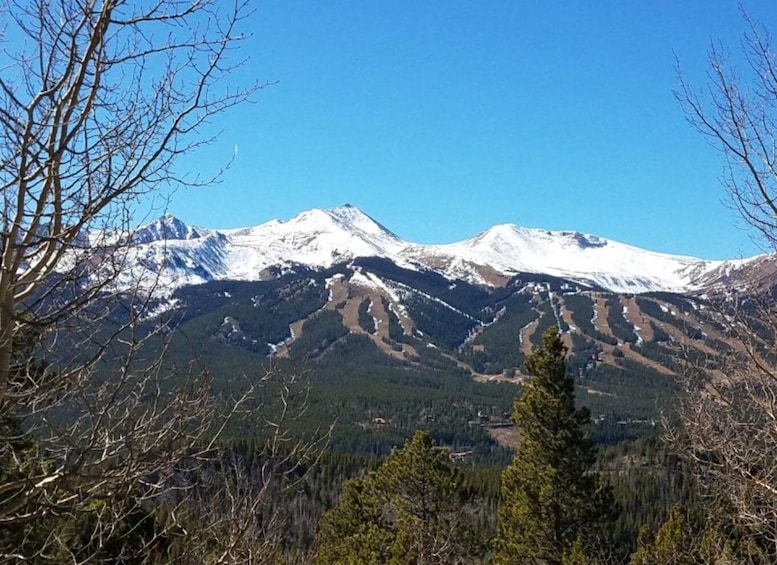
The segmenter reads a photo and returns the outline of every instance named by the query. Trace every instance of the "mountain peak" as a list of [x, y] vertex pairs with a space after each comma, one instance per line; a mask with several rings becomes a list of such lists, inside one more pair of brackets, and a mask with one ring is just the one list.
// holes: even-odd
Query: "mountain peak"
[[200, 238], [204, 234], [198, 229], [189, 225], [172, 215], [168, 210], [163, 215], [153, 222], [139, 228], [134, 232], [133, 237], [134, 241], [139, 244], [150, 243], [155, 241], [178, 240], [188, 240]]
[[342, 234], [376, 243], [381, 242], [381, 248], [389, 243], [392, 247], [403, 243], [399, 237], [360, 209], [350, 204], [345, 204], [333, 208], [323, 209], [311, 209], [303, 212], [284, 223], [289, 229], [293, 226], [303, 231], [329, 232], [333, 230]]
[[519, 233], [524, 229], [512, 223], [504, 223], [502, 224], [497, 224], [488, 228], [471, 238], [471, 241], [483, 241], [498, 238], [510, 237]]
[[395, 239], [399, 239], [394, 233], [357, 207], [347, 203], [345, 204], [325, 211], [345, 224], [356, 228], [366, 233], [373, 235], [387, 235]]

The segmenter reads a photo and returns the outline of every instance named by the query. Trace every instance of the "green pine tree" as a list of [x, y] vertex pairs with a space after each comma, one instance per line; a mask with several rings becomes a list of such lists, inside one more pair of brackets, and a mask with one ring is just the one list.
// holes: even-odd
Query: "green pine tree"
[[640, 530], [637, 549], [631, 558], [630, 565], [698, 565], [705, 563], [698, 555], [696, 550], [697, 538], [691, 528], [683, 508], [679, 505], [674, 505], [671, 510], [669, 516], [659, 530], [654, 540], [650, 540], [650, 535], [646, 528]]
[[574, 382], [566, 371], [566, 350], [554, 326], [543, 334], [541, 343], [526, 359], [526, 368], [532, 377], [514, 406], [513, 419], [519, 431], [518, 449], [515, 458], [503, 472], [495, 549], [495, 562], [499, 564], [536, 563], [559, 565], [572, 554], [581, 555], [585, 545], [592, 544], [612, 509], [612, 499], [609, 489], [601, 486], [597, 475], [591, 471], [596, 456], [594, 444], [583, 429], [590, 419], [588, 410], [575, 408]]
[[393, 541], [393, 532], [384, 519], [378, 494], [372, 477], [351, 479], [345, 483], [339, 505], [325, 514], [321, 522], [316, 564], [350, 564], [386, 562], [390, 555], [388, 550]]
[[340, 503], [324, 515], [321, 522], [316, 564], [450, 564], [469, 562], [472, 548], [469, 524], [465, 516], [466, 498], [462, 491], [460, 473], [450, 462], [446, 451], [435, 447], [427, 433], [417, 431], [401, 450], [393, 452], [378, 469], [367, 476], [346, 482]]

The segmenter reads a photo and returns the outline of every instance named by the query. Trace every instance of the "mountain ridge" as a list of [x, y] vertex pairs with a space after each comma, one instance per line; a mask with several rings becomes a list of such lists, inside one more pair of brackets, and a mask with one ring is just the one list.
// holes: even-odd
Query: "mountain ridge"
[[[725, 282], [729, 285], [733, 275], [768, 260], [769, 256], [719, 261], [654, 252], [598, 236], [571, 230], [553, 231], [507, 224], [495, 225], [466, 240], [445, 244], [421, 244], [404, 240], [358, 208], [347, 204], [335, 208], [306, 210], [288, 220], [272, 220], [255, 226], [229, 229], [213, 229], [189, 225], [169, 214], [135, 231], [137, 263], [161, 273], [161, 286], [168, 289], [215, 280], [265, 280], [272, 268], [289, 268], [295, 264], [316, 268], [326, 268], [362, 257], [379, 257], [387, 259], [404, 268], [435, 271], [453, 280], [458, 279], [490, 287], [499, 286], [520, 272], [549, 275], [586, 285], [624, 293], [667, 292], [703, 292]], [[121, 279], [128, 287], [134, 276]]]

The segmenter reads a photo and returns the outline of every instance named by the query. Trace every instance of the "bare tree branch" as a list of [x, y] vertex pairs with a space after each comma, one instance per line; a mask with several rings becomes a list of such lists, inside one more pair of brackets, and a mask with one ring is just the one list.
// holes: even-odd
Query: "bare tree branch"
[[[299, 466], [315, 460], [324, 444], [291, 439], [287, 424], [305, 408], [292, 398], [306, 382], [297, 375], [282, 378], [274, 373], [247, 376], [241, 393], [233, 399], [213, 394], [210, 375], [194, 356], [184, 367], [175, 367], [165, 359], [172, 328], [144, 323], [159, 283], [159, 273], [143, 273], [130, 266], [134, 245], [131, 228], [138, 200], [179, 184], [208, 184], [212, 179], [186, 179], [174, 168], [179, 157], [214, 139], [205, 126], [221, 113], [245, 101], [263, 84], [227, 88], [223, 80], [244, 61], [233, 56], [244, 37], [240, 29], [249, 11], [248, 0], [10, 0], [0, 8], [0, 412], [0, 561], [88, 563], [100, 559], [137, 563], [166, 561], [208, 563], [260, 562], [277, 548], [281, 517], [271, 512], [273, 496], [299, 479]], [[238, 420], [258, 410], [256, 393], [270, 382], [280, 386], [281, 414], [267, 423], [269, 434], [258, 475], [249, 473], [239, 457], [224, 450], [222, 438]]]

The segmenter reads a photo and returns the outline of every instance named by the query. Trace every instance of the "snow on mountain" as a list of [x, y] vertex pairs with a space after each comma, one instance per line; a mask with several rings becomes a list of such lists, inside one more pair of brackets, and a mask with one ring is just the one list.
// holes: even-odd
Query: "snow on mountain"
[[133, 242], [140, 244], [145, 244], [157, 241], [174, 240], [181, 240], [196, 239], [208, 234], [210, 230], [206, 230], [188, 225], [166, 212], [163, 216], [154, 222], [138, 229], [133, 232]]
[[275, 220], [255, 227], [224, 231], [230, 242], [227, 260], [231, 277], [242, 280], [253, 280], [258, 278], [263, 270], [274, 265], [298, 263], [314, 267], [327, 267], [337, 263], [348, 262], [354, 258], [374, 256], [393, 258], [407, 245], [395, 235], [355, 207], [346, 205], [328, 210], [308, 210], [286, 222]]
[[723, 274], [742, 267], [738, 264], [657, 253], [598, 237], [571, 231], [551, 231], [523, 228], [509, 224], [495, 226], [465, 241], [443, 245], [422, 245], [404, 241], [357, 208], [346, 205], [331, 209], [306, 211], [287, 221], [274, 220], [254, 227], [225, 230], [215, 230], [190, 226], [169, 215], [136, 230], [133, 266], [122, 280], [123, 287], [140, 277], [139, 272], [158, 274], [157, 287], [169, 289], [214, 280], [260, 280], [267, 277], [267, 268], [299, 264], [319, 268], [350, 261], [357, 257], [385, 257], [406, 268], [424, 268], [434, 270], [452, 278], [460, 278], [483, 284], [493, 284], [494, 273], [504, 278], [522, 272], [552, 275], [619, 292], [636, 293], [652, 291], [686, 292], [712, 284]]
[[190, 226], [168, 214], [148, 225], [138, 228], [133, 235], [133, 243], [137, 244], [130, 252], [131, 258], [118, 286], [127, 288], [138, 282], [144, 286], [170, 290], [182, 286], [216, 280], [260, 280], [266, 277], [268, 267], [299, 264], [315, 267], [327, 267], [363, 256], [398, 257], [398, 252], [408, 244], [350, 204], [329, 210], [309, 210], [287, 221], [273, 220], [258, 226], [226, 230], [215, 230]]
[[753, 257], [741, 259], [732, 259], [720, 262], [714, 267], [705, 271], [690, 273], [695, 285], [701, 288], [718, 291], [744, 291], [758, 289], [768, 289], [774, 285], [777, 275], [777, 263], [773, 255], [764, 254]]
[[407, 254], [420, 262], [426, 257], [433, 257], [438, 265], [445, 265], [442, 269], [450, 275], [460, 275], [464, 264], [486, 265], [504, 274], [512, 275], [522, 272], [545, 274], [599, 286], [616, 292], [633, 293], [656, 291], [684, 292], [695, 288], [695, 278], [719, 266], [723, 262], [703, 260], [691, 257], [657, 253], [598, 237], [573, 231], [552, 231], [524, 228], [509, 223], [492, 227], [470, 239], [454, 244], [416, 247]]
[[230, 242], [225, 235], [214, 230], [202, 230], [197, 237], [174, 239], [154, 239], [145, 244], [137, 244], [126, 251], [125, 267], [116, 283], [119, 288], [128, 288], [138, 285], [163, 294], [182, 286], [204, 283], [213, 280], [232, 279], [225, 259]]

